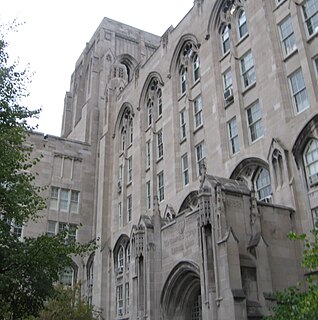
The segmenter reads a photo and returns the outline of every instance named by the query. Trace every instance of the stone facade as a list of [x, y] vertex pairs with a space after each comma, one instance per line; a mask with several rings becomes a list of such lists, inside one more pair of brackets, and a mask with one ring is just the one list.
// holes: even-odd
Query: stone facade
[[289, 231], [309, 232], [318, 216], [318, 83], [318, 0], [291, 1], [283, 0], [195, 0], [192, 8], [175, 29], [171, 27], [160, 37], [105, 17], [76, 63], [69, 90], [66, 94], [61, 137], [32, 134], [28, 140], [35, 145], [35, 152], [44, 156], [35, 170], [39, 173], [37, 183], [50, 186], [44, 194], [48, 199], [48, 208], [42, 212], [43, 218], [36, 224], [30, 223], [23, 228], [23, 235], [33, 235], [43, 232], [58, 232], [60, 224], [81, 225], [76, 234], [78, 241], [99, 240], [100, 248], [89, 257], [74, 260], [74, 275], [82, 284], [83, 294], [96, 306], [102, 308], [105, 319], [259, 319], [268, 314], [273, 292], [303, 280], [304, 272], [300, 267], [301, 247], [285, 237]]

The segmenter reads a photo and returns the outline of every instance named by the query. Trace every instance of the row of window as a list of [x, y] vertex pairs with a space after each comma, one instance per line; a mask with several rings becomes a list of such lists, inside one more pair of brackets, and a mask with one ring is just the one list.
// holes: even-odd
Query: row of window
[[58, 210], [62, 212], [69, 213], [78, 213], [79, 209], [79, 198], [80, 192], [78, 191], [62, 188], [51, 186], [50, 201], [50, 209], [54, 210]]
[[77, 225], [63, 222], [59, 222], [51, 220], [48, 220], [47, 229], [47, 235], [52, 237], [60, 232], [64, 232], [65, 231], [67, 232], [66, 239], [66, 240], [70, 242], [74, 242], [76, 241], [77, 233]]
[[[318, 32], [318, 0], [305, 0], [301, 5], [304, 22], [307, 35], [309, 37]], [[281, 39], [283, 46], [284, 54], [287, 55], [291, 52], [296, 49], [295, 43], [295, 39], [292, 28], [291, 20], [290, 16], [283, 21], [279, 25]], [[248, 32], [245, 10], [242, 7], [237, 10], [236, 17], [236, 27], [238, 39], [239, 40], [246, 36]], [[227, 54], [230, 50], [230, 29], [228, 25], [223, 25], [221, 28], [221, 47], [223, 55]], [[277, 6], [286, 0], [276, 0]], [[235, 7], [232, 8], [235, 10]]]

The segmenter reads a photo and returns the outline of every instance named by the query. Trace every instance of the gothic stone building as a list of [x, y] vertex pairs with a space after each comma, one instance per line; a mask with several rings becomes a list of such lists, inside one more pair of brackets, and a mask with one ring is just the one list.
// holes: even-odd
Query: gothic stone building
[[273, 304], [272, 293], [304, 279], [307, 272], [300, 267], [301, 248], [299, 244], [289, 241], [286, 236], [289, 231], [309, 232], [318, 216], [318, 0], [195, 0], [192, 8], [175, 28], [171, 27], [160, 37], [113, 20], [104, 18], [77, 61], [65, 99], [61, 138], [35, 133], [28, 140], [43, 157], [35, 169], [39, 173], [38, 184], [50, 186], [43, 195], [48, 199], [48, 205], [38, 223], [30, 222], [19, 231], [22, 237], [44, 233], [54, 234], [69, 227], [70, 236], [83, 243], [98, 238], [100, 247], [87, 258], [74, 257], [74, 267], [64, 271], [62, 282], [80, 281], [83, 293], [89, 302], [102, 309], [105, 319], [175, 319], [198, 320], [261, 319]]

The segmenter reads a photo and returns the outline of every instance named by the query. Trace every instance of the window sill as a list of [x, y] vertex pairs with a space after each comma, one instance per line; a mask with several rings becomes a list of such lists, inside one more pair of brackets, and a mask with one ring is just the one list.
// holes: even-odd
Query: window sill
[[156, 163], [158, 163], [163, 160], [163, 156], [162, 156], [156, 160]]
[[297, 112], [295, 109], [295, 116], [297, 116], [301, 114], [310, 108], [310, 105], [308, 105], [308, 106], [300, 111]]
[[181, 94], [180, 92], [180, 95], [178, 99], [178, 101], [182, 100], [184, 96], [185, 98], [186, 95], [186, 90], [185, 92]]
[[285, 62], [291, 58], [293, 56], [298, 53], [298, 48], [295, 48], [294, 50], [287, 54], [283, 57], [283, 62]]
[[232, 105], [233, 103], [234, 105], [234, 96], [233, 99], [229, 101], [228, 102], [224, 100], [224, 108], [226, 109]]
[[260, 140], [265, 136], [263, 135], [258, 138], [252, 141], [251, 140], [249, 137], [249, 145], [253, 145], [254, 144]]
[[249, 33], [246, 33], [245, 35], [240, 38], [237, 42], [235, 46], [238, 47], [241, 43], [245, 41], [245, 39], [249, 37]]
[[242, 95], [246, 95], [245, 94], [256, 86], [256, 81], [246, 87], [244, 89], [242, 92]]
[[184, 143], [187, 139], [186, 137], [185, 137], [181, 139], [179, 143], [180, 143], [180, 145]]
[[223, 54], [222, 52], [222, 56], [220, 60], [218, 61], [221, 62], [227, 58], [225, 57], [228, 57], [230, 53], [231, 50], [228, 50], [227, 52]]
[[195, 87], [200, 83], [200, 78], [196, 80], [191, 86], [191, 90]]
[[127, 188], [131, 186], [132, 185], [132, 181], [131, 181], [129, 182], [128, 182], [126, 186]]
[[194, 129], [193, 134], [197, 133], [199, 131], [203, 128], [203, 124], [200, 125]]
[[276, 5], [273, 11], [276, 11], [279, 7], [283, 6], [281, 5], [287, 1], [288, 0], [284, 0], [279, 3], [276, 3]]
[[307, 32], [308, 39], [307, 37], [307, 43], [310, 43], [314, 38], [318, 36], [318, 28], [313, 34], [309, 36]]
[[150, 166], [146, 168], [145, 172], [148, 172], [150, 170]]
[[230, 150], [229, 156], [230, 154], [230, 158], [234, 158], [236, 156], [240, 153], [240, 150], [236, 151], [235, 153], [232, 153]]
[[145, 130], [145, 132], [147, 132], [151, 129], [151, 125], [149, 125]]
[[162, 113], [161, 116], [160, 114], [156, 120], [156, 122], [160, 121], [162, 118]]

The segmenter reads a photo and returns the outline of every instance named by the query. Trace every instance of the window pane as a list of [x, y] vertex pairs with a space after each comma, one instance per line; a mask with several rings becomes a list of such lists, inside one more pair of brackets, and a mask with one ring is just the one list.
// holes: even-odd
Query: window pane
[[50, 204], [50, 209], [57, 210], [58, 208], [58, 194], [59, 188], [55, 187], [51, 187]]
[[290, 77], [290, 84], [293, 101], [295, 109], [295, 112], [298, 113], [309, 107], [309, 103], [306, 89], [301, 69], [300, 69], [293, 73]]
[[79, 199], [79, 192], [77, 191], [72, 190], [71, 193], [71, 212], [74, 213], [78, 213]]
[[68, 211], [69, 197], [69, 190], [63, 189], [61, 189], [60, 192], [60, 210], [63, 211]]
[[271, 189], [269, 172], [265, 168], [261, 168], [258, 174], [255, 182], [257, 195], [258, 195], [258, 199], [261, 200], [269, 199], [271, 195]]
[[263, 134], [263, 131], [261, 119], [261, 110], [258, 102], [255, 102], [252, 106], [247, 109], [247, 117], [249, 129], [249, 133], [251, 142], [252, 142], [264, 135]]
[[288, 18], [283, 21], [280, 25], [281, 40], [282, 42], [283, 52], [286, 56], [287, 55], [296, 49], [295, 37], [294, 34], [291, 19], [289, 16]]

